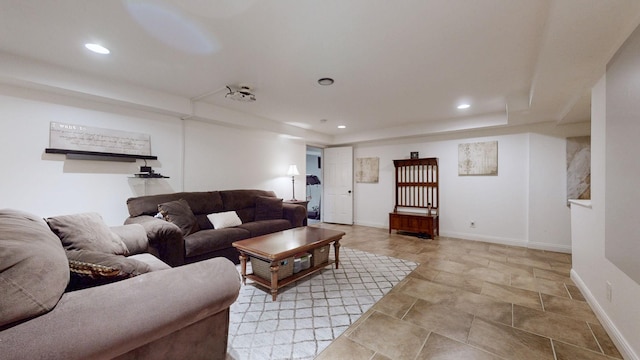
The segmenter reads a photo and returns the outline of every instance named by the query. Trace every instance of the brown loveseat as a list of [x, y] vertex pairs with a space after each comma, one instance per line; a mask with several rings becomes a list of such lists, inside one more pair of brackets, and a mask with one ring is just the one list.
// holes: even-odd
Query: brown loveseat
[[[176, 266], [215, 257], [225, 257], [237, 264], [239, 260], [239, 253], [231, 244], [236, 241], [302, 226], [307, 214], [304, 205], [284, 203], [271, 191], [242, 189], [201, 192], [184, 192], [128, 198], [127, 205], [130, 217], [125, 220], [125, 224], [139, 223], [145, 228], [151, 246], [161, 259], [172, 266]], [[210, 219], [212, 214], [230, 213], [236, 213], [241, 224], [229, 227], [215, 228]]]
[[[241, 283], [237, 268], [229, 261], [222, 258], [209, 260], [177, 268], [171, 268], [147, 252], [148, 246], [145, 230], [139, 225], [128, 225], [109, 228], [103, 225], [109, 235], [107, 242], [117, 243], [126, 250], [127, 256], [107, 254], [109, 259], [116, 257], [118, 262], [136, 263], [134, 270], [109, 266], [71, 260], [71, 254], [95, 255], [98, 251], [74, 249], [60, 237], [62, 232], [75, 230], [73, 226], [64, 226], [21, 211], [5, 209], [0, 211], [0, 359], [161, 359], [178, 358], [201, 359], [225, 359], [229, 321], [229, 307], [237, 298]], [[132, 277], [130, 273], [122, 280], [71, 291], [68, 287], [71, 279], [78, 276], [94, 279], [101, 276], [121, 278], [126, 271], [139, 273], [143, 267], [146, 272]]]

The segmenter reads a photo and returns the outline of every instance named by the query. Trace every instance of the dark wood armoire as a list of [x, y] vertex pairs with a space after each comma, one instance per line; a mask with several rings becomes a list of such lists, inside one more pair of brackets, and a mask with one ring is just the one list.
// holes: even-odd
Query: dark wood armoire
[[395, 204], [393, 212], [389, 213], [389, 234], [393, 230], [415, 233], [432, 238], [439, 235], [439, 199], [438, 184], [439, 178], [437, 157], [416, 159], [394, 160], [395, 172]]

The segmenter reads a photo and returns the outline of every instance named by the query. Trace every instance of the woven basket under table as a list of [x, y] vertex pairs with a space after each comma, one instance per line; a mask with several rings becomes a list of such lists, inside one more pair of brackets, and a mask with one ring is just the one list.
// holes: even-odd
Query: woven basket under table
[[[251, 257], [250, 259], [252, 268], [254, 274], [266, 280], [271, 280], [270, 262], [262, 260], [258, 258]], [[279, 268], [277, 274], [279, 280], [287, 277], [293, 275], [293, 270], [294, 258], [290, 257], [279, 262]]]

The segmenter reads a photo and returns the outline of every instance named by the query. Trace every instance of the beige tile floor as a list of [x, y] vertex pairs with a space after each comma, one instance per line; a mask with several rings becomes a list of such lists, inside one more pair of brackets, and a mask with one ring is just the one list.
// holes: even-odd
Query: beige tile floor
[[346, 231], [341, 244], [346, 247], [418, 262], [417, 269], [396, 286], [320, 354], [315, 359], [549, 359], [553, 360], [584, 359], [621, 359], [622, 357], [574, 283], [570, 280], [571, 256], [566, 254], [442, 237], [431, 240], [395, 233], [391, 234], [385, 229], [357, 226], [346, 226], [322, 223], [313, 225]]

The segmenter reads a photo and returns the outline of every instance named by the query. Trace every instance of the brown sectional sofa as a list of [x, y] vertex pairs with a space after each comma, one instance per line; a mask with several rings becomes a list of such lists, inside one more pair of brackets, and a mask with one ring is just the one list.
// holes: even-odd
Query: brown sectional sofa
[[[200, 192], [183, 192], [128, 198], [127, 205], [130, 217], [125, 220], [125, 224], [140, 224], [145, 228], [153, 253], [171, 266], [176, 266], [215, 257], [225, 257], [237, 264], [239, 254], [231, 244], [236, 241], [302, 226], [307, 216], [305, 207], [297, 204], [284, 203], [271, 191], [243, 189]], [[240, 225], [215, 229], [207, 215], [224, 212], [235, 212], [241, 221]], [[186, 210], [187, 214], [175, 210], [180, 200], [184, 200], [188, 206]], [[164, 219], [155, 216], [164, 209]], [[193, 225], [183, 219], [195, 219]]]
[[229, 308], [238, 296], [241, 284], [237, 268], [229, 261], [223, 258], [211, 259], [173, 269], [150, 254], [145, 230], [140, 225], [104, 226], [109, 235], [108, 241], [122, 242], [127, 255], [99, 254], [137, 263], [146, 268], [144, 273], [121, 280], [75, 290], [69, 290], [70, 279], [79, 276], [84, 277], [85, 266], [91, 269], [91, 279], [99, 275], [114, 276], [110, 269], [105, 275], [102, 267], [81, 262], [80, 276], [69, 254], [82, 250], [70, 249], [56, 229], [74, 231], [76, 226], [52, 226], [52, 221], [18, 210], [0, 208], [0, 359], [163, 359], [176, 358], [205, 359], [225, 359], [229, 321]]

